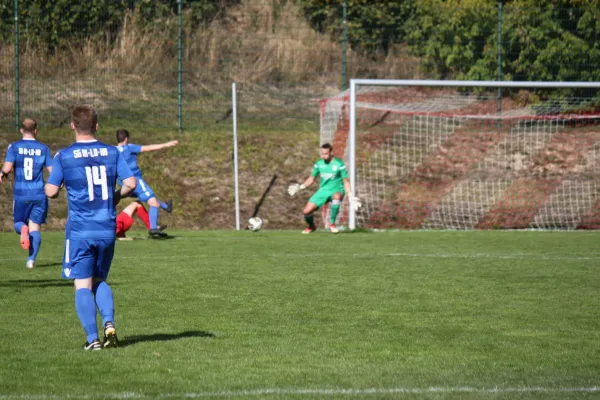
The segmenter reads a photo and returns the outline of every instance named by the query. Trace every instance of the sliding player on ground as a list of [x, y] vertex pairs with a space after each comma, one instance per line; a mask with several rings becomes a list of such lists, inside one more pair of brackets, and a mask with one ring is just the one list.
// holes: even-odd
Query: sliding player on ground
[[346, 193], [348, 193], [350, 206], [355, 210], [361, 207], [360, 199], [351, 195], [351, 188], [346, 169], [343, 161], [333, 156], [333, 151], [332, 146], [328, 143], [321, 145], [320, 152], [321, 159], [315, 163], [311, 175], [301, 184], [293, 184], [289, 186], [288, 193], [293, 196], [313, 184], [317, 175], [320, 179], [320, 188], [308, 201], [303, 210], [305, 220], [308, 226], [302, 233], [307, 234], [313, 233], [316, 229], [314, 221], [314, 212], [330, 201], [331, 202], [330, 221], [329, 230], [333, 233], [338, 233], [339, 231], [335, 224], [341, 203]]
[[[143, 204], [139, 201], [134, 201], [128, 205], [117, 215], [116, 224], [116, 236], [118, 240], [132, 240], [126, 236], [126, 232], [130, 230], [134, 222], [133, 217], [135, 213], [144, 223], [149, 230], [150, 226], [149, 214]], [[160, 230], [166, 229], [166, 225], [157, 227]]]

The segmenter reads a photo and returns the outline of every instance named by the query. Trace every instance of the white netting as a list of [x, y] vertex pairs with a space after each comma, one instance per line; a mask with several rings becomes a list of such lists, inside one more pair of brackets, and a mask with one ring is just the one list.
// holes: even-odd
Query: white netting
[[[381, 87], [360, 86], [356, 98], [356, 191], [364, 206], [357, 215], [357, 226], [373, 228], [411, 228], [476, 229], [511, 228], [558, 229], [599, 228], [600, 169], [598, 164], [600, 149], [600, 108], [594, 106], [597, 97], [592, 93], [588, 96], [559, 96], [557, 91], [548, 90], [542, 95], [527, 91], [513, 91], [500, 102], [496, 100], [496, 89], [477, 93], [445, 88]], [[333, 98], [321, 101], [321, 143], [333, 143], [335, 155], [349, 162], [349, 95], [344, 93]], [[346, 222], [347, 214], [343, 212], [340, 220]]]

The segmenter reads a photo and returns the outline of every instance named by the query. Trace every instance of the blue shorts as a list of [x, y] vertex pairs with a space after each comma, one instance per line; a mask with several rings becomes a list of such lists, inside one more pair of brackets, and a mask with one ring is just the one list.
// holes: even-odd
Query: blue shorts
[[141, 201], [147, 202], [149, 199], [155, 197], [154, 193], [150, 187], [143, 179], [139, 178], [137, 178], [137, 184], [135, 189], [132, 194], [132, 196], [136, 197]]
[[37, 200], [13, 200], [13, 221], [26, 223], [29, 221], [39, 224], [44, 224], [46, 221], [48, 210], [48, 198]]
[[97, 240], [77, 240], [67, 239], [65, 242], [65, 249], [63, 263], [62, 277], [66, 279], [74, 279], [97, 278], [105, 280], [108, 276], [114, 254], [115, 243], [115, 239]]

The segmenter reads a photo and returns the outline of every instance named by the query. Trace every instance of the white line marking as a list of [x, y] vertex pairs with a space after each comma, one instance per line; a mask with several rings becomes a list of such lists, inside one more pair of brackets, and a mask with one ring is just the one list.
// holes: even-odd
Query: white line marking
[[[453, 258], [476, 259], [502, 259], [547, 260], [600, 260], [600, 254], [592, 253], [588, 256], [578, 256], [558, 255], [534, 253], [495, 254], [477, 253], [468, 254], [438, 253], [365, 253], [354, 253], [351, 257], [364, 257], [368, 258], [379, 257], [399, 257], [422, 258]], [[114, 261], [136, 259], [168, 260], [173, 259], [212, 258], [222, 258], [223, 254], [209, 254], [202, 253], [198, 254], [149, 255], [125, 256], [115, 256]], [[300, 253], [296, 254], [292, 253], [279, 254], [269, 253], [264, 254], [258, 253], [247, 255], [245, 257], [278, 258], [327, 257], [343, 256], [345, 257], [349, 254], [328, 252], [329, 253]], [[37, 260], [48, 260], [60, 261], [60, 257], [38, 257]], [[24, 261], [23, 257], [19, 258], [0, 258], [0, 261]]]
[[429, 254], [413, 253], [389, 253], [388, 256], [399, 257], [412, 257], [435, 258], [469, 258], [476, 259], [480, 258], [499, 259], [527, 259], [550, 260], [595, 260], [600, 259], [600, 256], [570, 256], [527, 253], [517, 253], [508, 255], [498, 254], [453, 254], [433, 253]]
[[177, 397], [192, 398], [217, 397], [252, 397], [270, 395], [319, 395], [323, 396], [338, 395], [352, 396], [357, 395], [375, 395], [405, 393], [404, 394], [446, 393], [478, 393], [482, 394], [511, 393], [533, 393], [537, 392], [550, 393], [591, 393], [600, 392], [600, 387], [592, 387], [524, 387], [506, 388], [498, 387], [486, 388], [464, 387], [440, 387], [418, 388], [396, 388], [318, 389], [293, 389], [271, 388], [249, 390], [184, 393], [167, 393], [154, 395], [134, 392], [81, 395], [67, 395], [19, 394], [15, 395], [5, 394], [0, 394], [0, 400], [72, 399], [165, 399]]

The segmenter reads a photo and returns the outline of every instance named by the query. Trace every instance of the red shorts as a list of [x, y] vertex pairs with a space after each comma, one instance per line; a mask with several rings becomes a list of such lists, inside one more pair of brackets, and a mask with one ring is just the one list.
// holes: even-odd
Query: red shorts
[[116, 219], [116, 233], [117, 237], [124, 237], [126, 232], [132, 227], [134, 221], [133, 218], [126, 213], [124, 212], [120, 212]]

